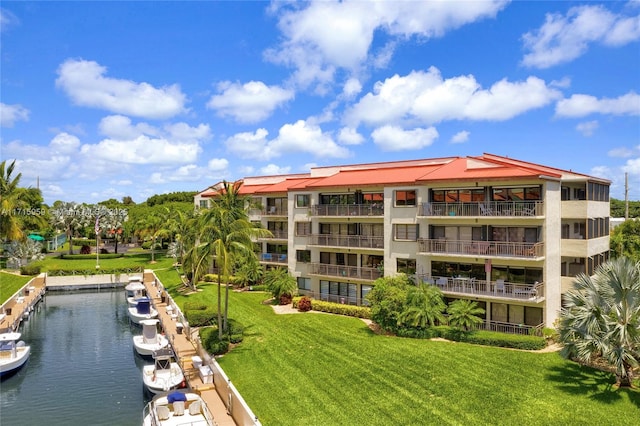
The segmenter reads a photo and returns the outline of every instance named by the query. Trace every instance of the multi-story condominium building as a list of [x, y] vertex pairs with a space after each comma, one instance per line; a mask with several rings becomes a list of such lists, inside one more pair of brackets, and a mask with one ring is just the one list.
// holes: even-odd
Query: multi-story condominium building
[[[259, 240], [261, 262], [268, 266], [286, 266], [297, 279], [300, 292], [319, 299], [352, 304], [366, 304], [365, 297], [379, 277], [404, 273], [439, 287], [448, 300], [467, 299], [476, 301], [485, 311], [486, 328], [510, 332], [527, 332], [532, 328], [551, 327], [558, 316], [563, 293], [571, 288], [575, 276], [581, 273], [593, 274], [594, 268], [609, 258], [609, 180], [490, 154], [479, 156], [442, 158], [315, 168], [304, 174], [244, 178], [240, 191], [262, 208], [250, 210], [250, 218], [272, 231], [273, 237]], [[210, 197], [215, 196], [218, 186], [214, 185], [195, 197], [196, 207], [208, 207]]]

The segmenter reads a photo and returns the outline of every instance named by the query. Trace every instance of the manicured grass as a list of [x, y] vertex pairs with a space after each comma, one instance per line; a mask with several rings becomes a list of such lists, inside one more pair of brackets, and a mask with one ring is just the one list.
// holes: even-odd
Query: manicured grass
[[[155, 257], [156, 263], [151, 264], [151, 256], [149, 252], [143, 253], [127, 254], [123, 257], [110, 259], [104, 258], [99, 258], [98, 261], [101, 268], [106, 270], [111, 269], [123, 268], [140, 267], [151, 269], [170, 267], [175, 259], [165, 257], [157, 253]], [[43, 272], [54, 269], [95, 270], [96, 261], [95, 257], [92, 259], [68, 259], [48, 256], [41, 261], [34, 262], [31, 264], [40, 266]]]
[[33, 278], [29, 276], [22, 276], [4, 272], [0, 272], [0, 304], [2, 304], [8, 300], [11, 296], [21, 288], [28, 282]]
[[[277, 316], [269, 306], [260, 303], [269, 296], [265, 293], [231, 293], [230, 316], [246, 326], [245, 342], [218, 360], [263, 425], [422, 425], [426, 424], [503, 425], [561, 425], [590, 424], [626, 425], [640, 415], [640, 392], [635, 390], [617, 390], [612, 387], [616, 379], [611, 375], [563, 360], [557, 353], [533, 353], [447, 342], [396, 338], [373, 334], [362, 320], [333, 315], [312, 313]], [[173, 294], [180, 306], [185, 300], [193, 298], [216, 304], [216, 284], [204, 284], [202, 292], [189, 296]]]

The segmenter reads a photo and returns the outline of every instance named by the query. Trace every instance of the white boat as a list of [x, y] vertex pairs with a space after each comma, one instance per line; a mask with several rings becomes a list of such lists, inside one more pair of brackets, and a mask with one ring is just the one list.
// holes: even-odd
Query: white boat
[[7, 333], [0, 333], [0, 377], [11, 374], [23, 366], [28, 359], [30, 354], [30, 347], [20, 340], [21, 334], [17, 332], [9, 332]]
[[130, 307], [128, 309], [128, 313], [130, 318], [132, 322], [136, 324], [140, 324], [140, 321], [147, 319], [152, 319], [157, 318], [158, 314], [157, 310], [151, 306], [151, 300], [148, 298], [144, 298], [142, 299], [138, 299], [136, 306]]
[[133, 336], [133, 341], [134, 347], [137, 353], [142, 356], [152, 356], [155, 351], [162, 349], [167, 348], [169, 343], [168, 339], [163, 335], [158, 333], [157, 326], [159, 319], [146, 319], [140, 321], [142, 328], [142, 334], [140, 335]]
[[146, 289], [144, 285], [141, 281], [141, 277], [130, 277], [129, 282], [125, 288], [127, 295], [127, 301], [129, 306], [132, 307], [136, 306], [138, 300], [147, 297], [146, 293]]
[[178, 363], [174, 361], [173, 353], [171, 349], [161, 349], [153, 353], [154, 365], [147, 365], [143, 366], [143, 382], [145, 386], [151, 393], [156, 394], [177, 389], [185, 386], [185, 378], [181, 369]]
[[216, 424], [212, 414], [209, 410], [204, 400], [196, 393], [185, 391], [174, 391], [168, 394], [162, 394], [157, 396], [150, 402], [146, 406], [143, 412], [143, 426], [166, 426], [191, 425], [212, 426]]

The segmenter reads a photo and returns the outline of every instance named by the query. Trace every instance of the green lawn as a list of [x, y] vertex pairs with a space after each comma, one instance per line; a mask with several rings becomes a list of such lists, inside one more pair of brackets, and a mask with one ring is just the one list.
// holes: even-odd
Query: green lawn
[[[170, 267], [174, 263], [174, 258], [167, 258], [157, 253], [155, 254], [156, 263], [151, 264], [151, 256], [149, 252], [127, 254], [123, 257], [110, 259], [106, 258], [97, 258], [101, 269], [111, 269], [136, 267], [140, 266], [149, 269], [153, 269]], [[53, 269], [95, 270], [96, 260], [94, 256], [92, 259], [69, 259], [47, 256], [44, 260], [32, 262], [32, 265], [40, 265], [43, 272]]]
[[33, 278], [29, 276], [21, 276], [9, 273], [4, 272], [0, 272], [0, 304], [2, 304], [8, 300], [11, 296], [21, 288], [28, 282]]
[[[557, 353], [532, 353], [458, 343], [405, 339], [373, 334], [361, 320], [326, 314], [275, 315], [271, 307], [260, 303], [269, 296], [264, 293], [232, 293], [230, 304], [231, 316], [246, 325], [245, 341], [230, 353], [218, 360], [259, 419], [266, 425], [422, 425], [426, 424], [503, 425], [628, 425], [631, 419], [640, 417], [640, 392], [613, 389], [614, 376], [563, 360]], [[191, 296], [173, 295], [180, 305], [189, 298], [196, 298], [215, 304], [216, 284], [205, 284], [202, 292]], [[166, 279], [172, 279], [174, 272], [166, 271]]]

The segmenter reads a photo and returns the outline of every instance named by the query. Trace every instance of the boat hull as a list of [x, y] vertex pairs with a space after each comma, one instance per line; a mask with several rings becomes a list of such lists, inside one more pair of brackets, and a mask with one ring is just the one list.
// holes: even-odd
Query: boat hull
[[[209, 410], [205, 402], [200, 395], [188, 390], [177, 391], [183, 393], [185, 401], [185, 409], [183, 414], [177, 416], [174, 414], [173, 405], [168, 394], [165, 393], [155, 396], [152, 401], [147, 404], [143, 412], [143, 426], [151, 426], [155, 425], [166, 426], [181, 424], [212, 426], [216, 424], [212, 414]], [[162, 409], [169, 414], [167, 418], [161, 417], [158, 412]]]
[[139, 314], [136, 307], [132, 307], [128, 308], [128, 314], [132, 322], [136, 324], [140, 325], [140, 321], [148, 319], [153, 319], [157, 318], [158, 314], [157, 310], [153, 309], [154, 308], [151, 309], [149, 314]]
[[[30, 353], [30, 346], [16, 347], [15, 356], [14, 358], [10, 353], [0, 353], [0, 377], [6, 377], [13, 374], [23, 367], [27, 361], [29, 357]], [[9, 351], [1, 351], [4, 352], [11, 352]]]
[[140, 336], [134, 336], [133, 339], [134, 348], [139, 355], [147, 357], [151, 357], [155, 351], [168, 347], [169, 343], [167, 338], [161, 335], [156, 336], [157, 342], [152, 344], [148, 343], [144, 343], [144, 338], [141, 334]]
[[143, 382], [146, 388], [150, 393], [155, 394], [166, 392], [184, 387], [185, 383], [185, 379], [181, 369], [177, 363], [173, 362], [172, 361], [170, 369], [156, 371], [155, 366], [153, 365], [143, 366]]

